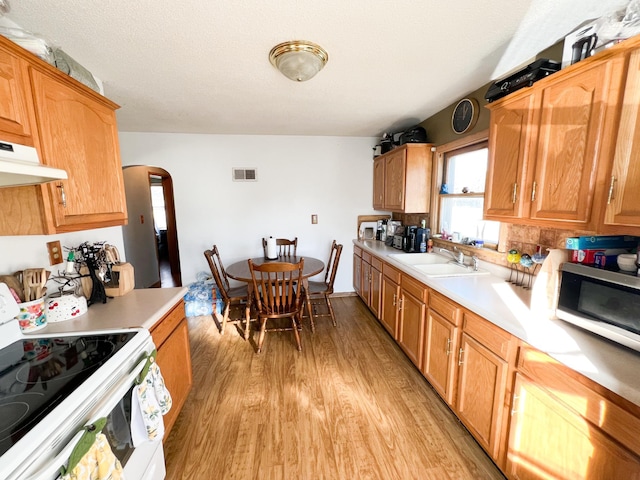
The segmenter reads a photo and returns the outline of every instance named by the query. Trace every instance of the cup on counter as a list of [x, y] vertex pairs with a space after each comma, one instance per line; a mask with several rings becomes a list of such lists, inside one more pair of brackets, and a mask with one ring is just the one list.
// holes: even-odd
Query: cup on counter
[[18, 304], [20, 311], [16, 318], [22, 331], [25, 333], [30, 333], [45, 327], [47, 323], [47, 320], [45, 310], [45, 303], [44, 298], [45, 297], [35, 300]]

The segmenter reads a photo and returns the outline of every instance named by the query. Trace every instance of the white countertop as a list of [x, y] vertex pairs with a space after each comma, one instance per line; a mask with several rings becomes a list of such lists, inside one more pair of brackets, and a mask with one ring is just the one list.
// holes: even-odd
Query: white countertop
[[548, 354], [556, 360], [635, 404], [640, 406], [640, 353], [615, 344], [596, 335], [562, 321], [548, 318], [544, 314], [533, 311], [528, 305], [527, 296], [521, 287], [512, 286], [498, 270], [509, 271], [483, 262], [479, 265], [494, 272], [488, 275], [432, 278], [389, 256], [401, 252], [376, 241], [363, 241], [353, 240], [354, 244], [373, 254], [472, 311], [534, 347]]
[[87, 313], [73, 319], [54, 323], [48, 323], [46, 327], [33, 333], [33, 335], [118, 329], [134, 327], [139, 327], [150, 329], [183, 297], [188, 289], [183, 287], [168, 288], [135, 289], [121, 297], [115, 297], [102, 304], [94, 304], [89, 307]]

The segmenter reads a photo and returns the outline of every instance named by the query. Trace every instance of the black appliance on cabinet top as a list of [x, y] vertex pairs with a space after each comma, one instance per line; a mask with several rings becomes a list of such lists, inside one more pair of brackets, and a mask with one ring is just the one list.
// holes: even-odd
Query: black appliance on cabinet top
[[530, 86], [537, 81], [547, 76], [560, 70], [562, 63], [551, 60], [542, 58], [535, 61], [519, 71], [507, 77], [497, 81], [490, 87], [485, 95], [485, 100], [491, 102], [503, 97], [524, 87]]
[[408, 226], [405, 228], [405, 232], [403, 240], [403, 250], [408, 253], [413, 253], [417, 252], [416, 245], [417, 234], [418, 226]]

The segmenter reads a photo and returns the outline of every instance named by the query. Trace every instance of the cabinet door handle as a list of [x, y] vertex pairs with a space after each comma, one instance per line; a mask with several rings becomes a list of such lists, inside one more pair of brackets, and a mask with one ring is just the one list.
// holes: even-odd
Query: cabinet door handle
[[450, 347], [451, 343], [451, 339], [447, 338], [446, 343], [446, 355], [449, 356], [451, 352]]
[[537, 184], [535, 180], [532, 185], [532, 191], [531, 198], [531, 202], [534, 202], [535, 200], [536, 194], [536, 190]]
[[393, 300], [392, 305], [395, 306], [396, 306], [397, 302], [396, 303], [397, 297], [395, 293], [393, 295]]
[[609, 190], [607, 204], [610, 204], [612, 199], [614, 198], [613, 196], [614, 186], [616, 179], [614, 175], [611, 176], [611, 177]]
[[517, 191], [517, 184], [518, 183], [514, 182], [512, 196], [512, 203], [514, 204], [516, 203]]
[[513, 407], [511, 411], [511, 416], [515, 415], [518, 413], [517, 402], [518, 404], [519, 395], [514, 395], [513, 399], [513, 403], [512, 405]]
[[66, 194], [64, 189], [64, 185], [61, 183], [60, 183], [55, 186], [59, 189], [60, 193], [60, 197], [61, 199], [60, 203], [65, 209], [67, 205], [66, 198]]
[[462, 356], [464, 351], [463, 348], [461, 348], [459, 349], [458, 364], [459, 366], [463, 365], [464, 361], [463, 363]]
[[398, 309], [399, 311], [402, 310], [403, 306], [404, 299], [402, 297], [400, 300], [399, 298], [398, 305]]

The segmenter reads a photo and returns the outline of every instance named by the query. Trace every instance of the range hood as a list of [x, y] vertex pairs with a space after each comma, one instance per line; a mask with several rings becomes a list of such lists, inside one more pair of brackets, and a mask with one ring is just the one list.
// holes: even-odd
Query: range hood
[[18, 186], [27, 185], [34, 185], [68, 178], [66, 171], [40, 164], [36, 149], [33, 147], [2, 141], [0, 141], [0, 187]]

